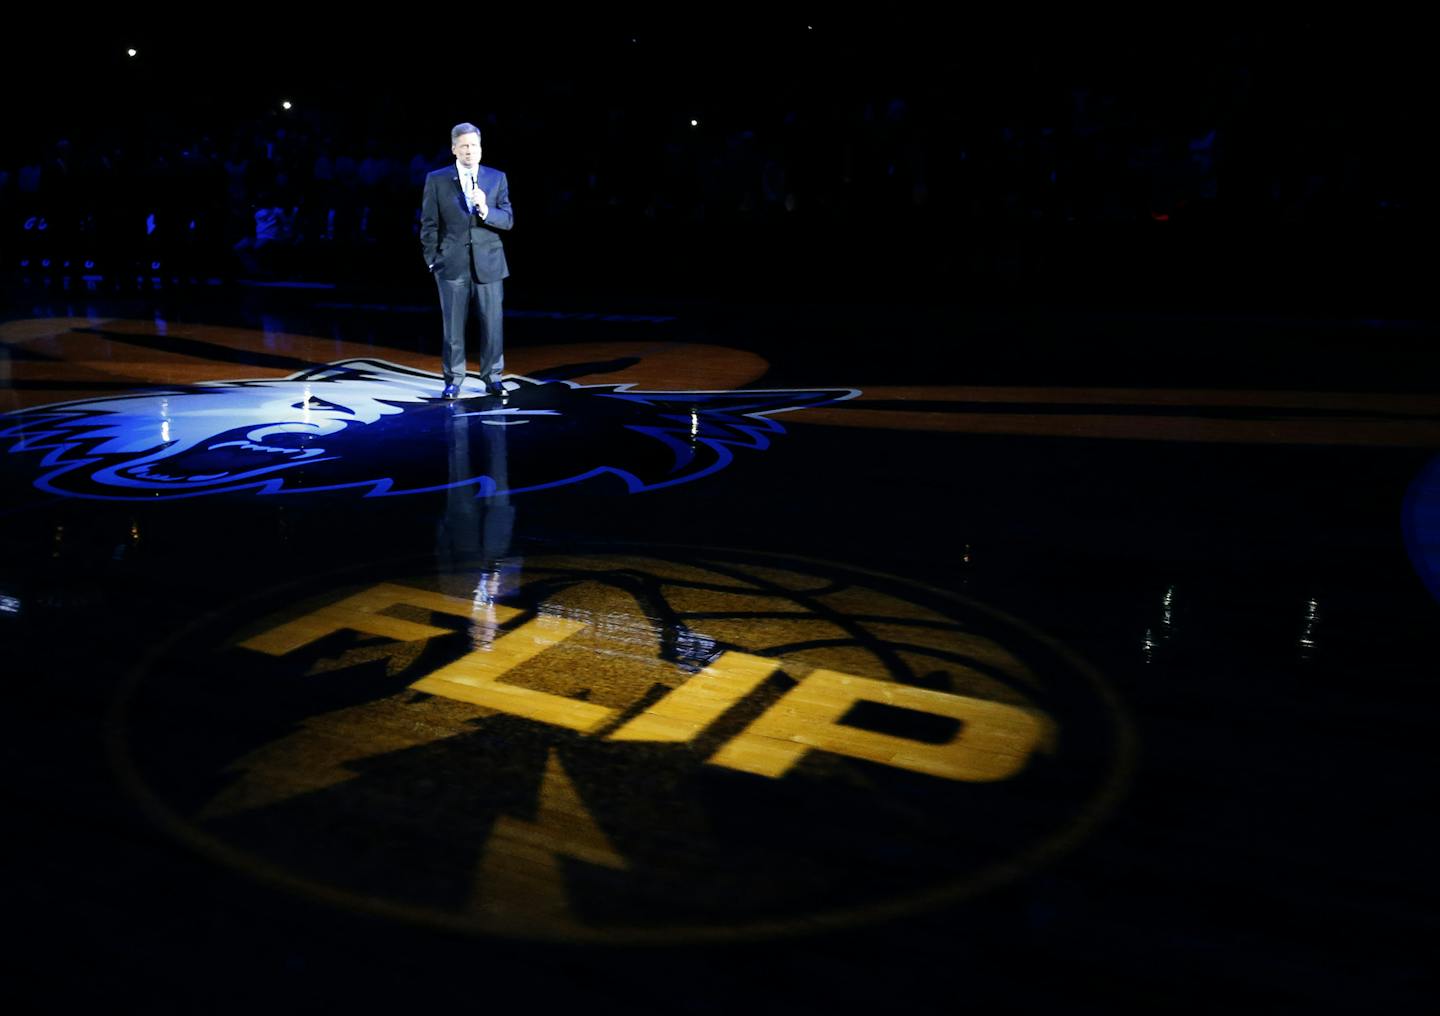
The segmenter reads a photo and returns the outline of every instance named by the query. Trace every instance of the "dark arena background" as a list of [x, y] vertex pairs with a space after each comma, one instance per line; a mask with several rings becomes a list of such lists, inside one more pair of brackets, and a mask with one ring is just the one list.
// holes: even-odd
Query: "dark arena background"
[[[532, 1012], [1430, 1012], [1437, 941], [1435, 635], [1440, 626], [1440, 383], [1434, 305], [1433, 48], [1417, 25], [1338, 15], [863, 13], [717, 10], [684, 22], [611, 13], [514, 19], [444, 6], [330, 11], [328, 29], [246, 7], [166, 22], [56, 11], [45, 25], [7, 13], [0, 195], [0, 650], [5, 680], [5, 993], [15, 1012], [121, 1006], [183, 1012], [454, 1006]], [[420, 249], [425, 174], [452, 165], [450, 127], [469, 120], [509, 185], [503, 398], [472, 371], [456, 400], [442, 398], [440, 301]]]

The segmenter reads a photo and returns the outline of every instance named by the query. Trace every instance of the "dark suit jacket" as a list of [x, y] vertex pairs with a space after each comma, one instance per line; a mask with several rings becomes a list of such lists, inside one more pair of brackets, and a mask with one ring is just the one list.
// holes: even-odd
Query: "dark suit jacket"
[[485, 192], [489, 213], [484, 221], [469, 212], [456, 167], [451, 165], [428, 174], [424, 186], [420, 235], [425, 262], [438, 277], [455, 280], [462, 279], [471, 268], [479, 282], [496, 282], [509, 276], [508, 268], [499, 231], [512, 229], [513, 217], [508, 195], [508, 183], [504, 172], [481, 165], [477, 167], [477, 184]]

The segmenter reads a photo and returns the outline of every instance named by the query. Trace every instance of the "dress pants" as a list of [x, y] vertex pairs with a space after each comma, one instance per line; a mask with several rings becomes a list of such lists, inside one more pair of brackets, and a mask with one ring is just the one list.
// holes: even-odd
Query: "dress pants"
[[478, 372], [485, 383], [499, 382], [504, 368], [503, 345], [503, 280], [487, 283], [476, 282], [468, 272], [464, 277], [454, 280], [437, 277], [444, 329], [442, 367], [446, 385], [464, 382], [467, 373], [466, 342], [467, 323], [474, 317], [479, 334], [479, 342], [477, 350]]

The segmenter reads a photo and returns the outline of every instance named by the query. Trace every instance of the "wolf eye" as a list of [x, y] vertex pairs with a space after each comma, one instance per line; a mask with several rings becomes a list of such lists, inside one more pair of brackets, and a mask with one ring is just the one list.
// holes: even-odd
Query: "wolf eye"
[[346, 413], [353, 415], [353, 411], [347, 407], [341, 406], [312, 395], [308, 398], [292, 405], [293, 409], [330, 410]]

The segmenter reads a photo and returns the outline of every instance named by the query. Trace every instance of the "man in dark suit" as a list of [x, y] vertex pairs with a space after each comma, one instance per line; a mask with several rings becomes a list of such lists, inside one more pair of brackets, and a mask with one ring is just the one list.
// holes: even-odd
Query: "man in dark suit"
[[452, 149], [457, 162], [427, 174], [422, 201], [421, 238], [424, 260], [438, 282], [445, 342], [442, 360], [445, 399], [456, 399], [467, 373], [466, 326], [473, 311], [480, 337], [479, 371], [489, 395], [506, 396], [500, 381], [503, 370], [503, 279], [509, 275], [500, 232], [512, 228], [513, 220], [505, 173], [480, 165], [481, 141], [478, 127], [463, 122], [452, 129]]

